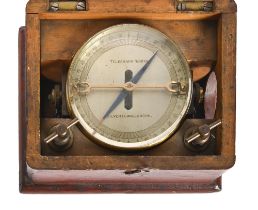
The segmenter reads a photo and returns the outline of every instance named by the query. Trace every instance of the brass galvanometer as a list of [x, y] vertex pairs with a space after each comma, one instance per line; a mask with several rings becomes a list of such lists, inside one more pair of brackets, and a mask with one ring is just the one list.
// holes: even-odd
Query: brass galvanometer
[[[150, 27], [137, 24], [123, 24], [108, 28], [98, 33], [83, 45], [73, 59], [68, 75], [66, 86], [66, 91], [67, 101], [70, 112], [79, 122], [83, 131], [97, 142], [112, 147], [123, 149], [142, 149], [151, 147], [160, 143], [167, 139], [175, 130], [179, 125], [189, 107], [192, 95], [192, 79], [188, 63], [179, 49], [173, 41], [160, 32]], [[49, 137], [53, 140], [53, 135]]]

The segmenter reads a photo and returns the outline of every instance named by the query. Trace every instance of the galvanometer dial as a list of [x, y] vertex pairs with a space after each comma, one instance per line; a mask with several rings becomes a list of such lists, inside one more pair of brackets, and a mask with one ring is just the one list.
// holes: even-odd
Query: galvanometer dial
[[162, 33], [150, 27], [137, 24], [122, 24], [105, 29], [94, 36], [84, 44], [75, 56], [69, 69], [67, 83], [67, 101], [70, 112], [77, 118], [83, 131], [95, 141], [108, 146], [123, 149], [129, 149], [134, 150], [148, 148], [158, 144], [166, 140], [176, 130], [187, 111], [191, 100], [192, 92], [192, 79], [188, 64], [182, 53], [175, 43]]

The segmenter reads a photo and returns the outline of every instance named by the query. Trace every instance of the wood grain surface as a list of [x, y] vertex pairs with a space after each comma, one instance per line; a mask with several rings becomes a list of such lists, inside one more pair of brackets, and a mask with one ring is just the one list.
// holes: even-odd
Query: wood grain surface
[[[223, 172], [234, 165], [235, 159], [235, 102], [236, 84], [235, 80], [236, 46], [236, 6], [233, 0], [216, 0], [215, 8], [212, 13], [198, 12], [187, 13], [175, 12], [175, 1], [163, 0], [136, 0], [130, 1], [125, 8], [125, 0], [119, 1], [108, 1], [88, 0], [89, 11], [79, 13], [75, 12], [48, 12], [48, 0], [32, 0], [27, 4], [26, 27], [26, 40], [24, 28], [20, 30], [19, 49], [19, 84], [20, 166], [20, 192], [68, 192], [204, 192], [219, 191], [221, 187], [220, 177]], [[218, 82], [218, 100], [216, 118], [222, 118], [222, 127], [216, 131], [217, 143], [213, 153], [204, 155], [175, 155], [171, 154], [161, 155], [153, 155], [148, 152], [134, 155], [120, 154], [85, 155], [68, 156], [56, 155], [42, 155], [41, 135], [40, 100], [40, 68], [46, 63], [59, 60], [69, 62], [81, 45], [97, 32], [109, 26], [116, 24], [129, 22], [145, 24], [156, 28], [166, 34], [178, 44], [188, 60], [194, 63], [201, 63], [210, 62], [214, 64]]]

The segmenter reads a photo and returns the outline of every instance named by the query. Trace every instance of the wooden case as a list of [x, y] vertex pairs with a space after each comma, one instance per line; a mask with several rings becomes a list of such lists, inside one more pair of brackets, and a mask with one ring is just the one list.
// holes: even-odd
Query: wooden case
[[[55, 12], [49, 11], [49, 0], [30, 0], [26, 9], [26, 27], [20, 28], [19, 37], [19, 113], [20, 136], [19, 140], [20, 148], [20, 191], [24, 193], [58, 193], [115, 192], [212, 192], [221, 190], [221, 176], [225, 171], [233, 166], [235, 161], [235, 99], [236, 85], [235, 81], [236, 37], [236, 6], [233, 0], [213, 0], [213, 11], [178, 11], [177, 4], [183, 1], [171, 0], [130, 0], [111, 1], [87, 0], [87, 11], [61, 11]], [[182, 138], [183, 134], [179, 130], [177, 134], [163, 144], [150, 150], [138, 152], [122, 152], [110, 150], [97, 145], [88, 140], [76, 127], [72, 129], [79, 139], [73, 150], [61, 153], [52, 152], [42, 144], [42, 140], [51, 126], [59, 122], [66, 122], [70, 119], [42, 117], [41, 110], [44, 102], [41, 98], [45, 88], [41, 74], [42, 68], [48, 63], [57, 62], [61, 68], [67, 69], [73, 56], [85, 41], [100, 30], [119, 23], [140, 23], [154, 27], [173, 39], [181, 49], [189, 62], [211, 62], [214, 67], [218, 82], [218, 99], [216, 117], [222, 119], [222, 125], [216, 132], [216, 144], [212, 144], [206, 152], [196, 154], [185, 149], [180, 141], [172, 140]], [[196, 125], [206, 122], [205, 120], [195, 120]], [[182, 127], [189, 127], [187, 119]], [[182, 148], [177, 150], [172, 148]]]

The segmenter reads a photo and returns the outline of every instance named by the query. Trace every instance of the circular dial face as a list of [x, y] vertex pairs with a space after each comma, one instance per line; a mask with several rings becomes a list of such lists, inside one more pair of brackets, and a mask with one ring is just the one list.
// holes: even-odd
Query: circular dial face
[[189, 67], [183, 55], [174, 42], [160, 32], [150, 27], [136, 24], [125, 24], [114, 26], [106, 29], [95, 35], [87, 42], [82, 47], [75, 56], [68, 73], [67, 86], [67, 99], [69, 109], [72, 113], [79, 121], [84, 132], [91, 136], [94, 140], [105, 145], [122, 149], [141, 149], [151, 147], [160, 143], [168, 138], [175, 130], [179, 125], [189, 106], [192, 93], [192, 82]]

